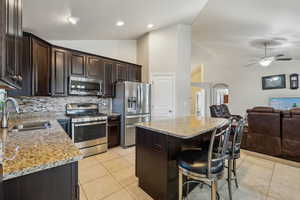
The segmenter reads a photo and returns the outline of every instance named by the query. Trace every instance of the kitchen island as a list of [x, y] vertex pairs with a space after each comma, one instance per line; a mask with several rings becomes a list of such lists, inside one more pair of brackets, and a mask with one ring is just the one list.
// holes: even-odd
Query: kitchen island
[[189, 116], [187, 117], [178, 118], [167, 120], [155, 121], [140, 123], [136, 125], [136, 175], [139, 179], [139, 186], [153, 198], [156, 200], [178, 200], [178, 177], [177, 156], [181, 151], [182, 149], [199, 145], [203, 142], [210, 139], [210, 133], [216, 128], [221, 128], [229, 123], [229, 119]]
[[10, 132], [9, 129], [0, 129], [1, 136], [6, 141], [4, 155], [7, 157], [13, 157], [17, 145], [19, 150], [13, 160], [6, 160], [3, 164], [3, 183], [4, 197], [8, 200], [12, 199], [17, 200], [54, 200], [75, 200], [79, 199], [78, 177], [78, 162], [83, 156], [53, 116], [46, 115], [44, 116], [28, 116], [11, 120], [9, 126], [11, 127], [15, 125], [28, 122], [49, 121], [52, 127], [45, 129], [16, 132]]

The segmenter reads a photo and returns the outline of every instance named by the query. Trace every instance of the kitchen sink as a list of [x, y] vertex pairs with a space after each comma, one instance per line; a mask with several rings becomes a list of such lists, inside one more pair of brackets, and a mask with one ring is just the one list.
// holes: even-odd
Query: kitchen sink
[[42, 121], [40, 122], [28, 122], [20, 124], [15, 125], [10, 131], [20, 132], [21, 131], [26, 131], [37, 130], [46, 129], [51, 127], [51, 125], [50, 121]]

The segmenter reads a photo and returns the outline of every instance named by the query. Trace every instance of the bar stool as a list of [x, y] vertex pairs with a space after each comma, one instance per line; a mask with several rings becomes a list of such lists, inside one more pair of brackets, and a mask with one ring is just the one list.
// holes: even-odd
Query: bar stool
[[227, 159], [228, 161], [228, 176], [227, 180], [228, 184], [228, 188], [230, 200], [232, 200], [232, 192], [231, 181], [234, 180], [235, 182], [236, 188], [239, 188], [237, 176], [236, 160], [240, 158], [240, 148], [243, 134], [244, 130], [245, 122], [247, 120], [243, 119], [239, 119], [241, 120], [237, 121], [237, 125], [235, 128], [233, 137], [232, 141], [229, 141], [227, 153], [228, 155]]
[[[219, 195], [217, 192], [217, 181], [224, 177], [224, 172], [227, 148], [231, 127], [231, 122], [226, 129], [219, 131], [216, 128], [212, 133], [210, 143], [208, 150], [190, 149], [181, 152], [178, 157], [179, 177], [179, 200], [183, 200], [183, 187], [187, 184], [187, 194], [188, 196], [189, 184], [192, 183], [198, 183], [208, 185], [206, 182], [210, 182], [211, 194], [211, 199], [213, 200], [220, 199]], [[188, 179], [183, 183], [184, 175]]]

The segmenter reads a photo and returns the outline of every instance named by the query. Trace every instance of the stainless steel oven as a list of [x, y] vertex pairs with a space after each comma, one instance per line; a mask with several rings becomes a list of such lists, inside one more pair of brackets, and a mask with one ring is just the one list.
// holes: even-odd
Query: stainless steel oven
[[67, 104], [67, 113], [71, 118], [71, 125], [72, 139], [75, 144], [85, 156], [88, 156], [96, 154], [107, 151], [107, 142], [108, 144], [107, 137], [107, 116], [100, 113], [98, 113], [98, 104]]
[[75, 77], [71, 76], [69, 79], [69, 94], [72, 95], [78, 95], [82, 96], [86, 95], [91, 96], [101, 96], [102, 94], [102, 81], [100, 80], [87, 78], [79, 77]]

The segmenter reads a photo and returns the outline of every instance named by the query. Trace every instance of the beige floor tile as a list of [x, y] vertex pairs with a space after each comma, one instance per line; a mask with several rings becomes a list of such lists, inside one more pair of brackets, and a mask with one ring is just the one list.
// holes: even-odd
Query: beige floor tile
[[135, 152], [135, 147], [124, 148], [120, 147], [115, 147], [117, 148], [111, 148], [113, 149], [109, 150], [117, 153], [122, 156], [124, 156], [130, 154], [134, 154]]
[[120, 154], [119, 154], [116, 152], [109, 150], [107, 152], [94, 156], [95, 159], [101, 162], [103, 162], [111, 160], [116, 158], [120, 158], [121, 157]]
[[109, 175], [109, 172], [99, 163], [97, 164], [90, 166], [92, 167], [82, 169], [81, 167], [79, 170], [79, 182], [83, 184], [96, 179], [102, 177], [106, 175]]
[[269, 192], [268, 199], [272, 199], [277, 200], [281, 199], [296, 200], [300, 199], [300, 169], [298, 168], [276, 163], [275, 166], [274, 172]]
[[128, 191], [124, 189], [122, 190], [117, 192], [103, 199], [104, 200], [135, 200], [128, 192]]
[[133, 167], [124, 169], [114, 172], [112, 172], [113, 177], [124, 187], [129, 185], [138, 181], [137, 177], [135, 175], [135, 171]]
[[87, 200], [86, 194], [85, 193], [81, 185], [80, 186], [80, 200]]
[[131, 165], [126, 159], [122, 158], [115, 158], [117, 159], [110, 160], [102, 163], [105, 168], [111, 172], [115, 172], [119, 170], [125, 169], [131, 167]]
[[150, 196], [139, 187], [137, 183], [134, 183], [126, 187], [126, 189], [130, 194], [132, 196], [137, 200], [153, 200]]
[[90, 156], [92, 157], [88, 157], [83, 159], [79, 161], [79, 168], [81, 169], [85, 169], [90, 167], [99, 163], [95, 158], [94, 156]]
[[95, 180], [82, 185], [83, 188], [88, 199], [89, 200], [97, 200], [108, 196], [115, 192], [119, 191], [121, 189], [121, 185], [117, 183], [117, 181], [111, 176], [105, 176]]
[[135, 165], [136, 158], [134, 157], [136, 157], [135, 154], [131, 154], [133, 153], [126, 155], [125, 154], [124, 158], [133, 165]]

